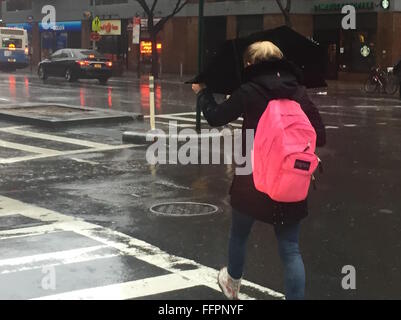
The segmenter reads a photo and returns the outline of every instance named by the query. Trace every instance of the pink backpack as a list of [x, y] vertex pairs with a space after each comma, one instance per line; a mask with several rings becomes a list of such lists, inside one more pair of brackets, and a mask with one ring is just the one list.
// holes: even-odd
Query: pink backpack
[[272, 100], [268, 105], [258, 124], [252, 154], [253, 176], [256, 189], [268, 195], [272, 199], [279, 202], [297, 202], [305, 200], [307, 197], [312, 176], [319, 164], [319, 159], [315, 154], [317, 136], [315, 131], [309, 120], [297, 102], [285, 99], [279, 100]]

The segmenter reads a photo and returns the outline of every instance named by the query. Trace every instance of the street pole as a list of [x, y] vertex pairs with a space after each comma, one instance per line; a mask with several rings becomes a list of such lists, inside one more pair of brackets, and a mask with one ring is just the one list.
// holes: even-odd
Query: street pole
[[150, 112], [150, 126], [152, 131], [156, 129], [155, 122], [155, 87], [154, 78], [151, 74], [151, 76], [149, 76], [149, 94]]
[[[200, 75], [203, 70], [203, 58], [204, 28], [204, 0], [199, 0], [199, 5], [198, 26], [198, 72]], [[196, 110], [196, 129], [199, 133], [201, 129], [201, 112], [200, 107], [197, 103]]]
[[[96, 15], [96, 1], [98, 0], [93, 0], [93, 8], [92, 21], [95, 19]], [[96, 41], [93, 41], [92, 44], [92, 49], [95, 50], [96, 50]], [[92, 22], [91, 24], [90, 28], [91, 30], [92, 32]]]

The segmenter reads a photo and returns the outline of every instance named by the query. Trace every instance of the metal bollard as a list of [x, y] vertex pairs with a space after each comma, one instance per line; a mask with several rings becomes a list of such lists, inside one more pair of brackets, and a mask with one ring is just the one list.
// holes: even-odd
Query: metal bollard
[[150, 124], [151, 130], [155, 130], [155, 91], [154, 78], [155, 77], [151, 76], [149, 78], [149, 93], [150, 111]]

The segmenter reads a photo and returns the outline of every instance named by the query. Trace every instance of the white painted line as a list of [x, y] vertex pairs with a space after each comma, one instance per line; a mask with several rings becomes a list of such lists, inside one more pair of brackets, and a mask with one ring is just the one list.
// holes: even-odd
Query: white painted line
[[99, 163], [97, 162], [87, 160], [75, 158], [70, 158], [70, 159], [80, 163], [87, 163], [93, 165], [99, 165]]
[[3, 213], [20, 214], [27, 217], [45, 222], [65, 222], [82, 221], [84, 220], [69, 216], [65, 215], [54, 211], [43, 208], [41, 208], [25, 203], [6, 197], [0, 196], [0, 217]]
[[23, 144], [15, 143], [2, 140], [0, 140], [0, 147], [2, 147], [19, 150], [38, 154], [46, 154], [51, 156], [58, 155], [60, 152], [56, 150], [49, 149], [38, 147], [31, 146]]
[[354, 106], [354, 108], [363, 109], [375, 109], [379, 110], [381, 109], [377, 107], [379, 106], [365, 105], [358, 105]]
[[[166, 119], [171, 120], [182, 121], [191, 122], [195, 122], [196, 124], [196, 119], [180, 117], [179, 116], [161, 115], [157, 115], [156, 118]], [[201, 123], [207, 124], [207, 121], [203, 120], [201, 120]]]
[[178, 274], [169, 274], [166, 275], [129, 282], [75, 291], [42, 297], [33, 300], [125, 300], [168, 292], [189, 288], [195, 286], [192, 282]]
[[105, 144], [98, 143], [77, 139], [62, 137], [59, 136], [40, 133], [38, 133], [30, 131], [22, 131], [16, 128], [2, 128], [4, 129], [0, 129], [0, 131], [4, 131], [5, 132], [28, 137], [54, 141], [69, 144], [84, 146], [91, 148], [102, 148], [109, 147], [109, 145]]
[[357, 125], [355, 124], [344, 124], [344, 127], [351, 127], [349, 128], [353, 127], [357, 127]]
[[196, 126], [193, 124], [175, 124], [166, 122], [156, 121], [155, 122], [156, 124], [169, 125], [180, 128], [192, 128]]
[[[163, 114], [155, 115], [157, 116], [155, 117], [164, 115], [171, 116], [184, 116], [191, 115], [196, 116], [196, 112], [185, 112], [183, 113], [175, 113], [167, 114]], [[150, 116], [148, 115], [146, 115], [145, 118], [150, 118]]]
[[[4, 230], [0, 231], [0, 244], [2, 240], [18, 237], [20, 238], [25, 237], [29, 237], [51, 233], [66, 231], [72, 231], [76, 229], [76, 225], [81, 225], [83, 228], [82, 222], [77, 221], [75, 222], [59, 222], [51, 224], [31, 227], [21, 227], [23, 228]], [[93, 225], [89, 225], [86, 227], [93, 228], [97, 227]]]
[[0, 131], [4, 131], [7, 132], [8, 130], [21, 129], [30, 128], [30, 126], [26, 125], [22, 126], [16, 126], [8, 127], [0, 128]]
[[30, 227], [24, 227], [16, 229], [2, 230], [0, 232], [0, 240], [4, 240], [17, 237], [28, 237], [36, 235], [42, 235], [46, 233], [48, 233], [59, 232], [64, 231], [63, 226], [64, 223], [54, 223], [52, 224], [45, 225]]
[[85, 149], [70, 151], [60, 151], [54, 154], [46, 153], [48, 154], [42, 154], [30, 156], [12, 158], [4, 159], [0, 159], [0, 164], [9, 164], [28, 161], [47, 158], [61, 156], [66, 156], [80, 154], [92, 153], [110, 151], [123, 149], [127, 149], [140, 146], [139, 145], [129, 144], [123, 144], [125, 145], [111, 146], [111, 145], [103, 148], [99, 148]]
[[[209, 268], [203, 268], [201, 269], [184, 271], [180, 272], [181, 275], [194, 281], [199, 282], [199, 285], [204, 285], [205, 281], [209, 283], [208, 286], [215, 289], [217, 291], [221, 291], [217, 283], [217, 279], [218, 273], [216, 270]], [[244, 286], [248, 286], [260, 292], [279, 299], [283, 299], [284, 297], [282, 294], [268, 288], [266, 288], [248, 281], [244, 280], [240, 283]], [[252, 298], [244, 294], [240, 293], [239, 298], [242, 300], [252, 300]]]
[[[131, 237], [119, 232], [104, 228], [101, 230], [97, 229], [96, 231], [81, 228], [73, 230], [77, 233], [117, 249], [140, 260], [164, 269], [173, 273], [182, 273], [182, 271], [179, 267], [180, 264], [185, 265], [192, 265], [197, 271], [186, 276], [192, 281], [201, 283], [199, 275], [203, 273], [202, 284], [216, 290], [219, 290], [216, 282], [218, 271], [214, 269], [199, 264], [192, 260], [168, 254], [160, 249], [148, 243]], [[284, 295], [271, 289], [265, 288], [266, 292], [270, 295], [276, 298], [283, 299]], [[249, 287], [259, 291], [260, 286], [259, 286], [247, 281]], [[252, 299], [250, 296], [242, 295], [242, 299]], [[113, 240], [118, 238], [118, 242]], [[191, 274], [194, 276], [191, 278]]]
[[231, 123], [228, 125], [236, 128], [241, 128], [244, 126], [242, 124]]
[[[135, 258], [164, 269], [182, 278], [182, 273], [189, 281], [188, 286], [201, 285], [209, 287], [215, 290], [219, 290], [216, 281], [218, 271], [214, 269], [202, 265], [192, 260], [169, 254], [161, 249], [141, 240], [129, 236], [120, 232], [82, 221], [82, 220], [68, 216], [42, 208], [20, 202], [6, 197], [0, 196], [0, 206], [5, 211], [9, 211], [6, 206], [10, 206], [12, 210], [25, 208], [18, 213], [34, 219], [50, 219], [59, 218], [60, 223], [55, 223], [49, 226], [38, 227], [4, 231], [0, 232], [0, 236], [20, 234], [25, 231], [36, 232], [41, 228], [42, 232], [46, 227], [51, 231], [59, 229], [71, 231], [96, 241], [106, 246], [114, 248], [125, 254], [135, 257]], [[96, 290], [94, 291], [81, 291], [61, 295], [52, 296], [52, 298], [63, 299], [70, 297], [74, 299], [90, 296], [98, 298], [105, 296], [109, 299], [115, 298], [119, 300], [123, 296], [115, 297], [119, 294], [106, 290]], [[257, 291], [262, 292], [279, 299], [284, 299], [284, 295], [268, 288], [264, 288], [256, 284], [244, 280], [247, 286]], [[133, 290], [134, 292], [124, 292], [123, 297], [145, 296], [148, 292], [140, 286], [139, 292], [135, 293], [135, 288], [128, 286], [126, 290]], [[168, 284], [162, 282], [163, 292], [178, 290], [174, 287], [174, 283]], [[194, 270], [184, 273], [179, 265], [186, 265], [193, 266]], [[242, 294], [241, 299], [252, 299], [252, 297]], [[111, 291], [122, 287], [116, 287], [110, 286]], [[157, 281], [154, 286], [159, 286], [161, 282]], [[148, 294], [155, 294], [154, 292]]]
[[337, 126], [325, 126], [326, 129], [339, 129], [339, 127]]
[[83, 248], [53, 252], [42, 254], [0, 260], [0, 274], [22, 271], [22, 268], [11, 270], [1, 270], [6, 268], [10, 268], [23, 265], [30, 265], [30, 267], [25, 267], [24, 270], [33, 269], [35, 264], [42, 262], [52, 263], [53, 266], [55, 262], [58, 265], [63, 264], [67, 264], [76, 263], [78, 259], [80, 261], [85, 258], [87, 262], [89, 257], [91, 261], [92, 259], [99, 256], [96, 252], [109, 247], [104, 245], [94, 246]]

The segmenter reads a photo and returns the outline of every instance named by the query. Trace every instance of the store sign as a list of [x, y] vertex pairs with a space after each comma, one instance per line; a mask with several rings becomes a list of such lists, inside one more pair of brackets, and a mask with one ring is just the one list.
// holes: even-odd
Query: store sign
[[100, 41], [101, 40], [101, 36], [100, 34], [96, 32], [92, 32], [90, 36], [90, 40], [96, 42]]
[[390, 1], [388, 0], [382, 0], [381, 2], [381, 6], [384, 10], [388, 10], [390, 6]]
[[13, 28], [17, 28], [24, 29], [28, 31], [32, 31], [32, 24], [28, 23], [16, 23], [12, 24], [6, 24], [6, 27]]
[[121, 35], [121, 20], [103, 20], [105, 21], [101, 21], [101, 24], [99, 34], [102, 35]]
[[39, 28], [41, 32], [46, 31], [81, 31], [82, 26], [82, 22], [80, 21], [69, 21], [65, 22], [58, 22], [53, 26], [49, 29], [46, 29], [46, 25], [45, 27], [42, 23], [39, 23]]
[[325, 3], [317, 4], [313, 7], [316, 12], [329, 11], [341, 11], [343, 7], [347, 5], [351, 5], [355, 7], [355, 9], [360, 10], [374, 10], [375, 6], [375, 2], [369, 1], [371, 2], [347, 3]]
[[101, 29], [101, 22], [99, 17], [97, 16], [93, 19], [92, 24], [92, 32], [94, 32], [98, 33]]
[[[151, 55], [152, 53], [152, 42], [150, 41], [141, 41], [140, 44], [140, 53], [143, 55]], [[160, 52], [162, 49], [162, 45], [161, 43], [157, 43], [156, 46], [158, 52]]]
[[360, 49], [361, 55], [365, 58], [367, 58], [370, 54], [371, 50], [370, 49], [367, 45], [363, 45], [365, 46], [362, 46], [361, 51]]

